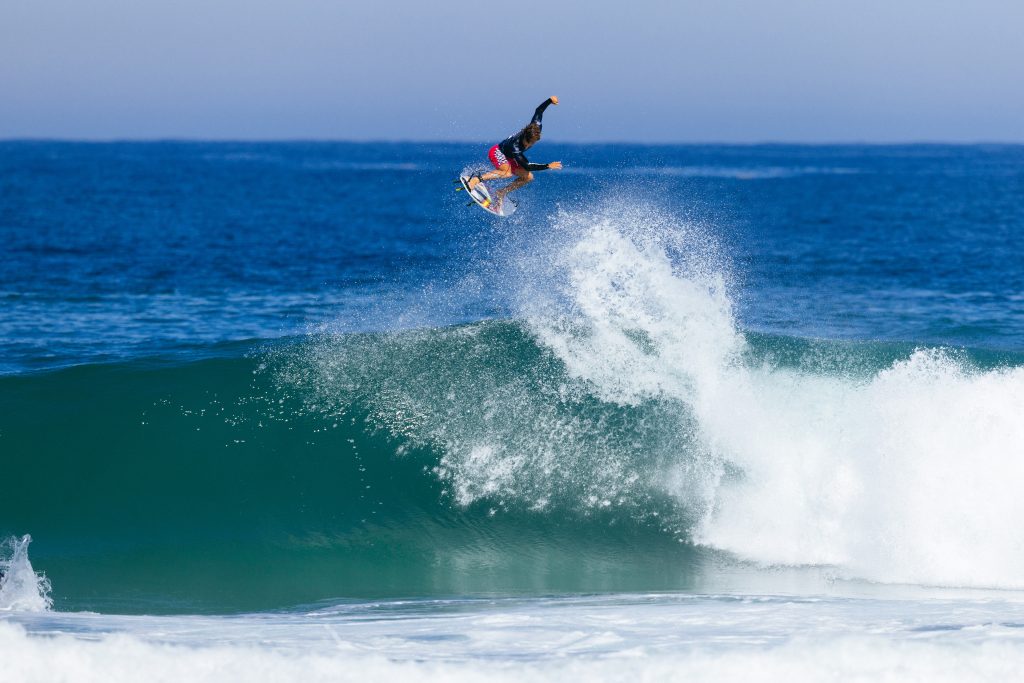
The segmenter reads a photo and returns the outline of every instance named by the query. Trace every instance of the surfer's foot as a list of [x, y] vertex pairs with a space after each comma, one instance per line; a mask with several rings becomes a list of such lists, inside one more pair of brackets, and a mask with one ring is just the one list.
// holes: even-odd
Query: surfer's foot
[[482, 181], [478, 176], [471, 176], [467, 182], [468, 189], [471, 191]]

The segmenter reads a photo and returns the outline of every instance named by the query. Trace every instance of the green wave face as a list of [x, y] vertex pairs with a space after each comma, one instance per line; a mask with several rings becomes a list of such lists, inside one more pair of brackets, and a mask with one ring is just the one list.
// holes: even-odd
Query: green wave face
[[[922, 380], [887, 370], [916, 352], [911, 346], [807, 341], [747, 334], [735, 365], [733, 401], [721, 405], [711, 380], [696, 399], [688, 396], [689, 377], [675, 377], [671, 390], [610, 399], [594, 379], [576, 373], [522, 323], [496, 322], [395, 334], [308, 337], [259, 348], [223, 347], [219, 356], [185, 364], [151, 362], [84, 366], [48, 373], [0, 378], [0, 434], [5, 486], [0, 501], [0, 535], [31, 533], [33, 565], [48, 574], [56, 608], [113, 611], [225, 611], [276, 608], [336, 598], [694, 589], [747, 558], [758, 564], [763, 540], [780, 549], [799, 535], [760, 526], [765, 519], [736, 517], [766, 498], [785, 523], [788, 481], [824, 491], [826, 502], [834, 482], [815, 470], [794, 469], [780, 485], [772, 476], [790, 452], [806, 467], [800, 446], [832, 438], [853, 457], [875, 447], [870, 419], [851, 421], [865, 433], [848, 447], [843, 413], [829, 408], [800, 425], [784, 424], [769, 434], [743, 416], [760, 414], [741, 402], [772, 390], [765, 404], [784, 418], [795, 416], [785, 402], [796, 395], [808, 405], [857, 407], [860, 394], [881, 382], [927, 383], [929, 393], [989, 381], [1017, 386], [1017, 375], [998, 369], [1021, 364], [1019, 358], [971, 356], [977, 378], [929, 374]], [[639, 332], [629, 338], [646, 361], [662, 362], [652, 341]], [[754, 457], [766, 438], [780, 458], [767, 469]], [[797, 556], [780, 564], [823, 564]], [[804, 505], [799, 523], [818, 523]], [[849, 516], [844, 529], [857, 528], [860, 517]]]
[[[685, 588], [691, 584], [695, 551], [679, 541], [678, 506], [666, 495], [649, 492], [599, 461], [585, 461], [589, 443], [598, 456], [625, 448], [641, 471], [649, 428], [638, 428], [630, 410], [604, 405], [584, 393], [567, 398], [558, 366], [514, 323], [489, 323], [472, 327], [397, 335], [327, 338], [287, 343], [246, 356], [231, 348], [221, 356], [184, 365], [151, 363], [83, 366], [51, 373], [0, 378], [0, 437], [7, 489], [0, 499], [0, 534], [33, 533], [32, 562], [51, 579], [57, 609], [172, 611], [265, 609], [339, 597]], [[548, 439], [545, 457], [558, 458], [560, 447], [577, 440], [562, 467], [509, 473], [488, 491], [487, 472], [460, 472], [462, 451], [478, 428], [504, 456]], [[648, 419], [665, 417], [655, 408]]]

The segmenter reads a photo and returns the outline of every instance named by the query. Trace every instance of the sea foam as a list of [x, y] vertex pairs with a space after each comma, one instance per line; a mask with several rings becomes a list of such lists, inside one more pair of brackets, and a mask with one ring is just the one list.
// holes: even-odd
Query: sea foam
[[558, 211], [542, 229], [525, 225], [510, 235], [489, 273], [507, 297], [516, 320], [375, 336], [324, 335], [285, 355], [277, 370], [285, 391], [295, 389], [317, 411], [344, 413], [357, 403], [369, 409], [369, 421], [406, 441], [438, 454], [432, 469], [460, 506], [517, 507], [566, 518], [605, 509], [657, 527], [689, 543], [728, 553], [745, 564], [826, 568], [832, 576], [889, 583], [1008, 588], [1024, 588], [1024, 552], [1016, 522], [1024, 512], [1024, 501], [1017, 493], [1024, 470], [1024, 367], [975, 367], [963, 351], [926, 347], [881, 355], [821, 344], [803, 357], [780, 360], [744, 330], [735, 303], [743, 286], [714, 228], [621, 200], [587, 211]]
[[1014, 679], [1024, 662], [1019, 603], [984, 600], [894, 601], [720, 596], [634, 595], [579, 598], [535, 598], [524, 600], [405, 601], [346, 604], [309, 613], [276, 612], [253, 615], [133, 617], [95, 614], [16, 615], [0, 622], [1, 681], [135, 681], [143, 670], [147, 681], [391, 681], [535, 680], [654, 681], [728, 681], [855, 680], [945, 681]]
[[6, 540], [0, 550], [0, 610], [36, 612], [49, 610], [52, 606], [52, 600], [50, 596], [50, 583], [44, 575], [35, 572], [29, 560], [27, 549], [32, 540], [28, 534], [19, 538], [11, 537]]
[[963, 586], [1024, 587], [1024, 547], [1017, 522], [1024, 512], [1018, 484], [1024, 477], [1024, 367], [978, 370], [953, 351], [922, 348], [890, 365], [868, 372], [820, 371], [820, 362], [790, 369], [744, 359], [745, 337], [737, 325], [730, 295], [730, 266], [706, 230], [651, 211], [612, 205], [595, 214], [564, 213], [557, 217], [541, 258], [525, 256], [521, 309], [541, 343], [560, 358], [571, 375], [586, 383], [601, 400], [633, 405], [645, 401], [676, 401], [696, 418], [695, 441], [660, 473], [663, 484], [699, 515], [691, 531], [694, 541], [764, 565], [833, 565], [840, 574], [879, 581]]

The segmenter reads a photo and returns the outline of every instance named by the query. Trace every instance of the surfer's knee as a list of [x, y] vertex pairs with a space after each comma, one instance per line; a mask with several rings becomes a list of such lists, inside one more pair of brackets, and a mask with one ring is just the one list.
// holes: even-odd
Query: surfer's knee
[[527, 172], [526, 174], [522, 176], [523, 180], [528, 183], [533, 181], [534, 179], [534, 174], [531, 172]]

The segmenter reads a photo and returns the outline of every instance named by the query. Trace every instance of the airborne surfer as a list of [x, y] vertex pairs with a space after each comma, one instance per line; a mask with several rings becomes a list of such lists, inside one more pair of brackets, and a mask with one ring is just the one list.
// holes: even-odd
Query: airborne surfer
[[551, 96], [537, 107], [530, 123], [522, 129], [493, 147], [489, 150], [488, 157], [496, 170], [468, 179], [468, 189], [472, 190], [482, 181], [508, 178], [514, 175], [518, 178], [506, 186], [494, 191], [495, 204], [500, 209], [504, 196], [529, 183], [534, 179], [533, 172], [550, 169], [562, 169], [560, 160], [544, 164], [529, 163], [524, 152], [535, 144], [541, 137], [542, 119], [544, 111], [551, 104], [558, 105], [559, 101], [556, 96]]

